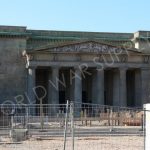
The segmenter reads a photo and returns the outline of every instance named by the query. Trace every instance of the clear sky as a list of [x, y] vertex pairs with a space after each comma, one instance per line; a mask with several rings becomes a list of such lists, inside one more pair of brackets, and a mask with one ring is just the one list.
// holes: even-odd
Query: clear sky
[[52, 30], [87, 31], [110, 32], [135, 32], [139, 30], [150, 30], [150, 0], [0, 0], [0, 25], [11, 25], [26, 26], [30, 29], [43, 29]]

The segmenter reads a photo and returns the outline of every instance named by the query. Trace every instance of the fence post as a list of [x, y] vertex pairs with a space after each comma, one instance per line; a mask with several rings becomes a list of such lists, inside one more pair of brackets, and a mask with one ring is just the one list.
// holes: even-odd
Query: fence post
[[145, 121], [144, 125], [145, 127], [144, 128], [145, 138], [144, 142], [145, 140], [144, 148], [145, 150], [149, 150], [150, 146], [150, 141], [149, 143], [150, 135], [150, 103], [146, 104], [144, 104], [144, 110], [145, 114], [144, 112], [145, 116], [144, 119], [145, 117]]
[[111, 128], [110, 130], [112, 133], [113, 129], [114, 122], [113, 118], [114, 120], [113, 115], [113, 108], [110, 108], [110, 118], [111, 124], [110, 122]]
[[66, 148], [66, 137], [67, 133], [68, 121], [68, 111], [69, 105], [69, 101], [67, 99], [66, 110], [65, 123], [64, 137], [64, 146], [63, 150], [67, 149]]
[[145, 130], [144, 129], [144, 114], [142, 114], [141, 117], [141, 131]]
[[13, 128], [14, 121], [14, 117], [15, 116], [11, 115], [11, 130], [13, 130], [14, 126]]
[[81, 122], [83, 126], [83, 121], [84, 113], [85, 112], [81, 111]]
[[11, 130], [15, 129], [14, 128], [14, 119], [16, 108], [13, 109], [12, 107], [12, 110], [10, 114], [9, 114], [11, 118]]
[[43, 107], [42, 99], [40, 99], [40, 117], [41, 129], [42, 131], [44, 128], [44, 120]]
[[26, 119], [25, 122], [25, 128], [28, 129], [29, 116], [29, 109], [27, 105], [26, 104], [25, 109], [26, 113], [25, 114], [26, 117], [24, 118]]
[[72, 101], [70, 104], [70, 112], [71, 122], [71, 126], [72, 140], [72, 150], [74, 150], [74, 103]]
[[110, 125], [110, 110], [111, 109], [107, 108], [107, 112], [108, 122], [109, 127]]

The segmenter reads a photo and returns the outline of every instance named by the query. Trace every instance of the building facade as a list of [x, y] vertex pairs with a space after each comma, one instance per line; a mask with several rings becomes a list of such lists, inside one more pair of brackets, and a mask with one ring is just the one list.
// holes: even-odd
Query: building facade
[[145, 103], [150, 102], [150, 31], [139, 31], [135, 33], [115, 33], [93, 32], [80, 32], [62, 31], [30, 30], [25, 27], [7, 26], [0, 26], [0, 99], [0, 103], [12, 103], [39, 104], [41, 99], [44, 104], [61, 104], [66, 103], [66, 99], [80, 103], [92, 103], [106, 105], [140, 107]]

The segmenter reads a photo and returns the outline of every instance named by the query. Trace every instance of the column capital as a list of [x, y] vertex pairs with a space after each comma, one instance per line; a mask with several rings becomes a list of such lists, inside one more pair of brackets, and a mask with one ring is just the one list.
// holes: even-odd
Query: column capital
[[60, 69], [60, 66], [54, 65], [55, 66], [51, 66], [51, 69]]
[[38, 67], [36, 66], [29, 66], [28, 69], [30, 69], [34, 70]]
[[139, 69], [144, 70], [150, 70], [150, 68], [148, 67], [142, 67]]
[[81, 70], [86, 66], [77, 65], [73, 67], [75, 70]]
[[79, 69], [79, 66], [75, 66], [72, 68], [76, 69]]
[[119, 67], [119, 70], [122, 71], [127, 71], [128, 69], [128, 67]]
[[103, 66], [104, 67], [100, 66], [97, 66], [96, 69], [98, 71], [103, 71], [107, 68]]
[[34, 76], [35, 76], [36, 68], [37, 67], [29, 67], [28, 70], [28, 74]]

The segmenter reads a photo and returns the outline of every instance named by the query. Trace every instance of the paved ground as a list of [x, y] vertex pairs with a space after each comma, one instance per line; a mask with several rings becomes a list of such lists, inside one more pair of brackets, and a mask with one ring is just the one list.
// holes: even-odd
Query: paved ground
[[[140, 126], [98, 126], [75, 126], [76, 137], [75, 140], [75, 149], [73, 150], [144, 150], [144, 135], [143, 137], [144, 132], [142, 131]], [[35, 127], [29, 130], [30, 138], [26, 141], [24, 141], [20, 143], [12, 143], [11, 139], [9, 137], [8, 139], [9, 131], [10, 130], [3, 130], [5, 129], [0, 130], [0, 150], [63, 150], [63, 145], [64, 141], [63, 137], [64, 131], [64, 127], [57, 126], [53, 126], [43, 129], [46, 131], [42, 132], [40, 131], [39, 127], [35, 128]], [[66, 150], [72, 150], [72, 139], [67, 136]], [[68, 135], [70, 135], [70, 127], [68, 130]]]
[[[145, 133], [141, 130], [143, 129], [139, 126], [113, 126], [115, 127], [109, 126], [92, 127], [84, 126], [80, 126], [74, 128], [76, 136], [84, 137], [90, 135], [94, 136], [103, 135], [111, 134], [114, 135], [142, 135]], [[40, 128], [37, 128], [29, 129], [29, 133], [32, 135], [50, 136], [55, 137], [59, 136], [59, 137], [64, 135], [64, 127], [52, 127], [50, 128], [45, 128], [43, 132], [41, 132]], [[0, 136], [4, 135], [8, 135], [9, 133], [9, 129], [5, 130], [6, 129], [1, 129], [0, 132]], [[70, 127], [68, 127], [68, 134], [70, 134]]]
[[[144, 144], [143, 140], [144, 140], [142, 136], [103, 136], [99, 137], [75, 138], [75, 150], [144, 150]], [[0, 144], [0, 150], [63, 150], [63, 138], [44, 138], [43, 140], [32, 137], [30, 140], [22, 142], [23, 143], [13, 144], [9, 143], [7, 144]], [[66, 150], [72, 150], [72, 142], [70, 138], [68, 138], [67, 141], [66, 146]], [[4, 139], [8, 142], [10, 140], [8, 139]]]

